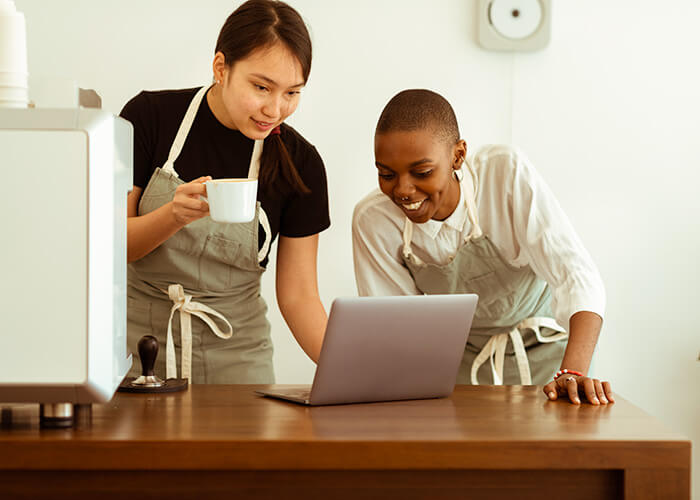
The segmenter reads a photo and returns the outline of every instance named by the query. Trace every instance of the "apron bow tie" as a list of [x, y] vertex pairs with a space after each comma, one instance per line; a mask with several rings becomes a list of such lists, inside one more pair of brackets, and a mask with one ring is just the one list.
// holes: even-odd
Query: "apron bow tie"
[[[490, 362], [494, 385], [503, 385], [503, 368], [507, 343], [509, 338], [513, 344], [515, 357], [522, 385], [532, 385], [531, 373], [527, 356], [522, 337], [522, 333], [527, 330], [533, 330], [539, 343], [548, 343], [557, 341], [568, 337], [568, 333], [551, 318], [543, 317], [532, 317], [524, 320], [510, 331], [492, 336], [477, 355], [473, 362], [471, 372], [471, 384], [479, 385], [477, 373], [480, 368], [488, 358]], [[541, 328], [547, 328], [556, 332], [548, 336], [542, 335]]]
[[[177, 378], [177, 367], [172, 329], [172, 321], [175, 311], [180, 311], [181, 357], [181, 367], [183, 378], [191, 379], [192, 338], [191, 321], [191, 316], [194, 315], [206, 323], [215, 335], [225, 340], [232, 336], [232, 327], [228, 320], [221, 314], [213, 309], [201, 303], [192, 301], [192, 295], [185, 294], [183, 286], [179, 284], [171, 284], [168, 288], [168, 296], [173, 301], [168, 325], [166, 349], [166, 378]], [[209, 315], [220, 319], [227, 326], [227, 331], [223, 332]]]

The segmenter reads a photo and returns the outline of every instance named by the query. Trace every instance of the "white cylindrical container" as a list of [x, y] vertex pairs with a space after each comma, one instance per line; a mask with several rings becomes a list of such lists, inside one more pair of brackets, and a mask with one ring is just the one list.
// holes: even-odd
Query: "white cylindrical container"
[[13, 0], [0, 0], [0, 107], [26, 107], [28, 103], [28, 82], [26, 36], [26, 27], [24, 15], [17, 11]]

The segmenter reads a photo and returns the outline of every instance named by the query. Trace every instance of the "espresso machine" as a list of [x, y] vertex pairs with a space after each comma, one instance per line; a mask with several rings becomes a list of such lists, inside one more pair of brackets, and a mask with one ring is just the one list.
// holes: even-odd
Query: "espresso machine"
[[0, 171], [4, 193], [0, 197], [0, 213], [4, 214], [0, 251], [0, 407], [7, 403], [39, 403], [42, 426], [72, 426], [74, 411], [89, 411], [91, 404], [109, 402], [131, 365], [131, 355], [126, 352], [126, 199], [132, 185], [132, 126], [126, 121], [98, 108], [100, 101], [96, 93], [63, 84], [68, 96], [55, 107], [31, 102], [31, 86], [27, 84], [26, 53], [21, 54], [23, 20], [9, 0], [0, 0]]

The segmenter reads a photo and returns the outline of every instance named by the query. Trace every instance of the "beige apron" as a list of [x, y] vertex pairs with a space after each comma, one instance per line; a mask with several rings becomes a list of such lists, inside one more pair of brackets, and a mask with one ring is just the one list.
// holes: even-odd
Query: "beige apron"
[[[467, 167], [472, 176], [473, 184], [461, 183], [472, 228], [454, 257], [445, 265], [425, 263], [412, 253], [410, 244], [413, 232], [413, 224], [407, 217], [403, 233], [403, 259], [420, 291], [427, 294], [476, 293], [480, 297], [457, 380], [461, 384], [479, 384], [479, 378], [492, 380], [494, 384], [546, 384], [560, 366], [566, 344], [562, 341], [569, 336], [551, 317], [551, 297], [548, 285], [536, 276], [530, 267], [515, 268], [504, 259], [479, 226], [474, 193], [477, 185], [476, 175], [467, 162]], [[490, 376], [486, 363], [487, 359], [490, 363]]]
[[[260, 264], [269, 249], [271, 233], [266, 215], [258, 201], [255, 219], [248, 223], [217, 223], [207, 216], [187, 225], [146, 256], [128, 265], [128, 341], [133, 353], [139, 339], [146, 334], [156, 336], [161, 347], [155, 367], [156, 374], [177, 377], [176, 354], [180, 352], [182, 377], [194, 383], [274, 383], [270, 326], [266, 318], [267, 306], [260, 293], [260, 278], [265, 269]], [[177, 187], [183, 183], [174, 167], [206, 91], [204, 86], [194, 97], [181, 124], [165, 164], [156, 169], [141, 197], [138, 208], [138, 215], [150, 213], [172, 200]], [[249, 177], [257, 179], [263, 140], [255, 142], [249, 169]], [[258, 223], [264, 228], [266, 239], [258, 250]], [[141, 366], [136, 360], [129, 375], [139, 375]], [[180, 336], [173, 335], [173, 331], [180, 331]]]

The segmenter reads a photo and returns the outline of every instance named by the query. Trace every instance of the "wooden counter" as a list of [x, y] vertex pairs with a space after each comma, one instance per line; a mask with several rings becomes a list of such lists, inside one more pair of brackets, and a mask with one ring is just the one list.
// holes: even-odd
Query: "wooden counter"
[[117, 394], [110, 404], [93, 406], [92, 424], [74, 430], [39, 430], [37, 405], [14, 408], [11, 425], [6, 422], [0, 430], [0, 499], [41, 497], [132, 498], [417, 498], [600, 499], [688, 499], [690, 495], [690, 442], [618, 396], [615, 404], [599, 407], [547, 401], [538, 386], [458, 386], [451, 398], [310, 408], [253, 395], [254, 386], [196, 386], [183, 393], [157, 395]]

